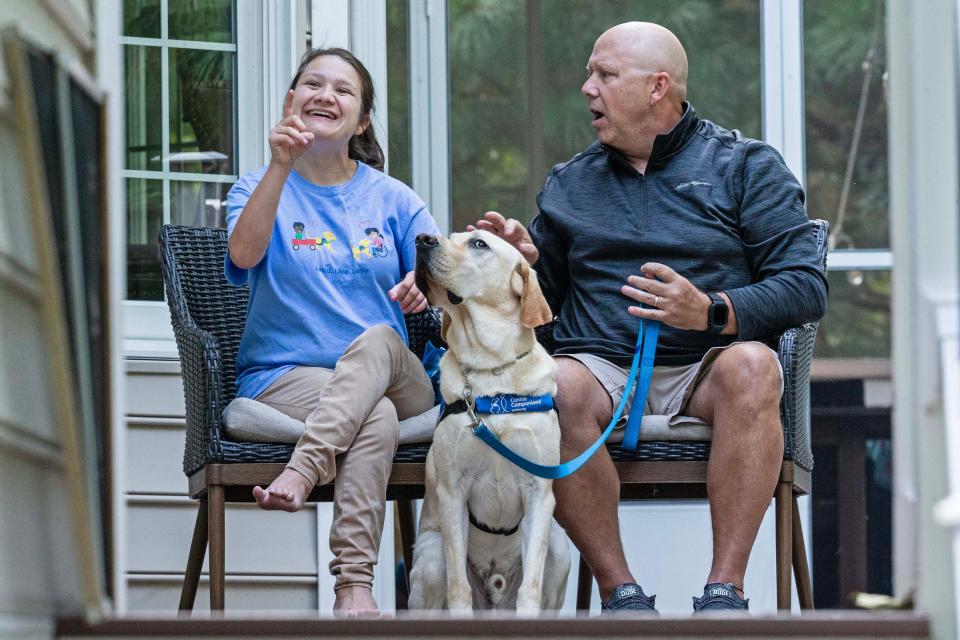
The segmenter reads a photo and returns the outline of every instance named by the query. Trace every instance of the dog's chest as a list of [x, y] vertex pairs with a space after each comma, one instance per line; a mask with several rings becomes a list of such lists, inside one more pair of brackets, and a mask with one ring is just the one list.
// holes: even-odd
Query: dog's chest
[[[458, 475], [465, 491], [470, 496], [471, 504], [489, 503], [503, 506], [503, 512], [514, 512], [514, 504], [520, 505], [523, 493], [537, 486], [539, 479], [518, 467], [496, 452], [472, 432], [472, 420], [466, 412], [448, 416], [439, 424], [434, 436], [434, 446], [438, 452], [443, 452], [444, 461], [443, 465]], [[559, 457], [559, 428], [554, 411], [480, 416], [484, 423], [501, 441], [518, 454], [540, 464], [549, 465], [557, 464]]]

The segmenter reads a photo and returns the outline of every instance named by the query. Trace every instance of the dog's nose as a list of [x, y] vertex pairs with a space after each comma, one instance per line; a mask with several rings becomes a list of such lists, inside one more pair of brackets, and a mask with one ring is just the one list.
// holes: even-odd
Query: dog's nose
[[418, 251], [428, 251], [440, 245], [438, 237], [428, 234], [418, 234], [415, 239], [415, 246]]

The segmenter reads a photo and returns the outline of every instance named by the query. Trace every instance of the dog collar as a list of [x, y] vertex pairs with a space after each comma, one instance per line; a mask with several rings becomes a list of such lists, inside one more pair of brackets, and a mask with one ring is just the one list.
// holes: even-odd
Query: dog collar
[[469, 382], [466, 376], [470, 373], [488, 371], [495, 375], [501, 375], [505, 370], [508, 367], [530, 354], [532, 349], [528, 350], [515, 356], [515, 359], [499, 366], [488, 369], [472, 369], [468, 367], [463, 367], [463, 371], [465, 384], [469, 389]]
[[[526, 412], [549, 411], [554, 409], [553, 397], [549, 395], [533, 396], [527, 396], [512, 394], [498, 394], [494, 396], [484, 396], [475, 398], [475, 404], [473, 408], [476, 413], [499, 415], [510, 413], [521, 413]], [[448, 416], [453, 414], [467, 412], [470, 407], [465, 399], [460, 399], [448, 406], [442, 399], [438, 423]]]
[[517, 532], [522, 521], [518, 522], [516, 525], [509, 529], [503, 528], [492, 528], [476, 519], [473, 513], [468, 509], [468, 516], [470, 524], [476, 528], [488, 534], [509, 536]]

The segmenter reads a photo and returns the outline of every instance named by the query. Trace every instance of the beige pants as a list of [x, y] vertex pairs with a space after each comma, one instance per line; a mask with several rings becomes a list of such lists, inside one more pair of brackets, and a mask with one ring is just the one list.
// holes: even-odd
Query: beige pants
[[[643, 415], [662, 415], [668, 417], [668, 425], [695, 424], [704, 425], [709, 424], [698, 417], [683, 414], [696, 388], [704, 379], [721, 353], [732, 346], [749, 342], [734, 342], [727, 346], [710, 348], [700, 362], [687, 365], [665, 366], [656, 366], [653, 371]], [[629, 374], [629, 368], [624, 368], [592, 354], [563, 354], [556, 356], [576, 359], [589, 369], [605, 389], [610, 398], [613, 411], [619, 405]], [[631, 395], [618, 424], [618, 428], [625, 426], [632, 407]], [[783, 393], [783, 371], [777, 358], [780, 375], [780, 393]], [[752, 342], [757, 345], [767, 346], [760, 342]]]
[[329, 542], [334, 558], [330, 564], [331, 574], [335, 576], [335, 589], [358, 584], [372, 585], [384, 520], [387, 483], [398, 441], [398, 421], [422, 413], [434, 404], [433, 390], [421, 363], [391, 327], [379, 324], [365, 331], [346, 350], [333, 370], [314, 367], [298, 367], [284, 374], [255, 399], [307, 424], [288, 466], [318, 485], [334, 481], [334, 516]]

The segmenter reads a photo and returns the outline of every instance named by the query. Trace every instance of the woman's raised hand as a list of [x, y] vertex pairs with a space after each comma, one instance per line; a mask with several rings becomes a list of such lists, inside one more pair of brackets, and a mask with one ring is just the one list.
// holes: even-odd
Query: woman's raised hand
[[475, 225], [468, 225], [466, 230], [471, 231], [478, 229], [493, 233], [513, 245], [531, 265], [535, 264], [539, 257], [539, 252], [524, 226], [515, 219], [507, 219], [496, 211], [489, 211], [484, 214], [484, 218], [477, 221]]
[[401, 281], [388, 291], [388, 295], [390, 299], [400, 304], [402, 313], [407, 314], [420, 312], [427, 308], [428, 304], [425, 294], [418, 289], [415, 283], [415, 272], [410, 270]]
[[294, 163], [310, 146], [314, 140], [314, 134], [309, 131], [299, 116], [294, 114], [292, 106], [294, 91], [290, 90], [284, 99], [284, 117], [270, 132], [268, 138], [272, 154], [271, 163], [288, 169], [292, 168]]

